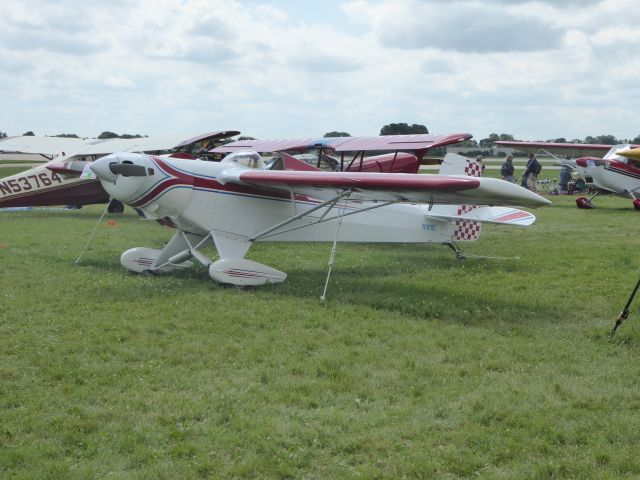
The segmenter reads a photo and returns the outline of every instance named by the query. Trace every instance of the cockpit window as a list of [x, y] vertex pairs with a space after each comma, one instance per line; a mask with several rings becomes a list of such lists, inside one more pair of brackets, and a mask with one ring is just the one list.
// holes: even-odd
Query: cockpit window
[[261, 156], [257, 152], [250, 150], [245, 150], [243, 151], [233, 152], [225, 157], [222, 161], [222, 163], [233, 163], [241, 165], [249, 168], [256, 169], [264, 169], [264, 162]]

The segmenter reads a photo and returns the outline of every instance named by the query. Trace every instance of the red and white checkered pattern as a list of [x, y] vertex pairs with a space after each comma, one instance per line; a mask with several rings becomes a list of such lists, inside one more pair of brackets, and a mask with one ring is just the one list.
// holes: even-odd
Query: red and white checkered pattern
[[[481, 223], [479, 222], [463, 220], [455, 220], [455, 229], [453, 233], [453, 240], [462, 241], [474, 241], [479, 238], [481, 229]], [[460, 205], [457, 211], [457, 215], [463, 215], [478, 207], [474, 205]]]
[[466, 164], [464, 170], [464, 174], [474, 177], [480, 177], [482, 173], [482, 167], [481, 163], [476, 161], [467, 159]]

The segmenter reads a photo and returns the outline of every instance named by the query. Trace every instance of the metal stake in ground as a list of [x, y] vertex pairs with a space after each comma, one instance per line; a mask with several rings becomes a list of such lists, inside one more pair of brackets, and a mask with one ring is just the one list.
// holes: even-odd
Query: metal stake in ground
[[617, 329], [628, 316], [629, 312], [629, 308], [640, 286], [640, 277], [634, 288], [623, 310], [617, 319], [616, 322], [609, 335], [609, 339], [613, 337]]

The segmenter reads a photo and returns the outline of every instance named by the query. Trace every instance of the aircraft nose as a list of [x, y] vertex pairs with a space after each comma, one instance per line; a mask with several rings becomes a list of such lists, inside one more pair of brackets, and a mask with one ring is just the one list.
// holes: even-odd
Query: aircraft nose
[[101, 180], [110, 182], [114, 182], [117, 176], [111, 171], [110, 166], [111, 163], [118, 163], [118, 157], [115, 155], [108, 155], [97, 160], [92, 163], [89, 167], [94, 174]]

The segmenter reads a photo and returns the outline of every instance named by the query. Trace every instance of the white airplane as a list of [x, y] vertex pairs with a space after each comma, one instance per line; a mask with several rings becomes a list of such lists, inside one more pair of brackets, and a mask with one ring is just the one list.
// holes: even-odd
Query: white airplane
[[[66, 205], [82, 205], [107, 202], [109, 197], [96, 179], [87, 173], [87, 165], [99, 157], [116, 152], [128, 151], [133, 152], [147, 152], [168, 151], [171, 155], [183, 158], [197, 158], [192, 154], [193, 146], [238, 135], [237, 131], [208, 132], [188, 139], [183, 135], [172, 135], [123, 139], [118, 138], [102, 140], [94, 139], [86, 140], [51, 137], [13, 137], [0, 142], [0, 150], [29, 153], [41, 153], [53, 157], [50, 161], [19, 173], [0, 179], [0, 207], [20, 207]], [[118, 202], [113, 202], [109, 207], [110, 213], [120, 213], [124, 207]], [[59, 150], [64, 145], [67, 151], [54, 156], [50, 152]]]
[[[238, 151], [228, 155], [219, 163], [186, 160], [128, 153], [112, 154], [95, 161], [90, 167], [109, 195], [143, 212], [146, 217], [174, 227], [178, 230], [162, 250], [140, 247], [128, 250], [121, 255], [121, 265], [133, 272], [169, 272], [193, 266], [192, 258], [206, 267], [211, 278], [221, 283], [241, 286], [283, 282], [287, 274], [270, 267], [244, 258], [252, 243], [260, 241], [293, 241], [334, 242], [338, 240], [347, 242], [440, 243], [450, 246], [457, 254], [462, 255], [455, 242], [478, 239], [481, 222], [526, 226], [536, 221], [532, 214], [511, 207], [515, 205], [535, 207], [551, 204], [548, 200], [519, 186], [493, 178], [480, 178], [481, 166], [472, 160], [451, 153], [445, 157], [439, 175], [420, 174], [322, 171], [284, 152], [265, 169], [262, 157], [256, 151]], [[202, 252], [204, 246], [214, 246], [220, 258], [214, 261]], [[377, 139], [378, 151], [385, 140]], [[358, 149], [366, 145], [367, 140], [361, 140]]]
[[590, 197], [582, 196], [576, 198], [576, 203], [579, 208], [590, 209], [594, 207], [593, 199], [602, 192], [608, 193], [632, 199], [634, 208], [640, 211], [640, 163], [633, 158], [628, 158], [620, 152], [633, 152], [630, 145], [577, 144], [563, 143], [503, 141], [496, 141], [497, 145], [509, 147], [529, 153], [545, 152], [553, 156], [558, 155], [565, 155], [579, 158], [570, 161], [567, 165], [576, 171], [587, 187], [595, 192]]

